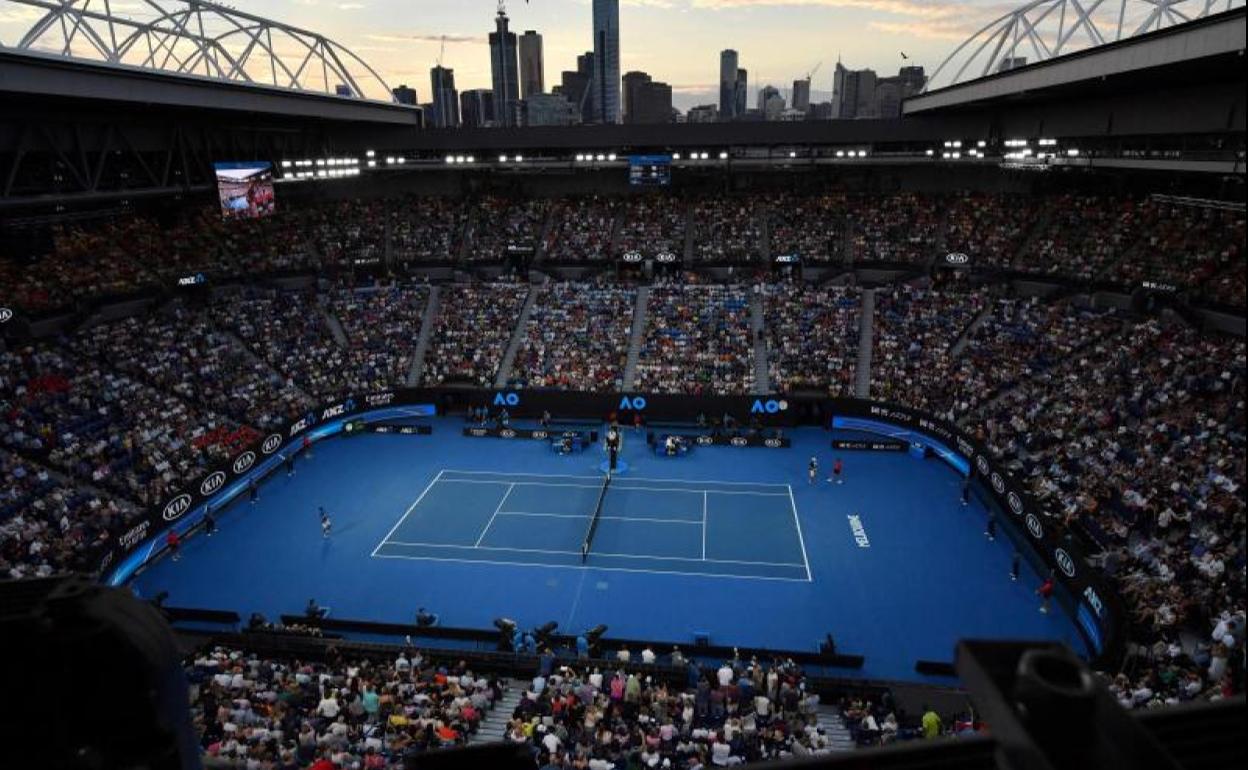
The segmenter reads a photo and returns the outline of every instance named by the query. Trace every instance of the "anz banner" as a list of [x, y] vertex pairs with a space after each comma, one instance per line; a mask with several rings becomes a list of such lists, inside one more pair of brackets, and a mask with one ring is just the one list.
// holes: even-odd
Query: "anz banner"
[[1116, 658], [1125, 638], [1126, 616], [1117, 595], [1099, 572], [1089, 565], [1084, 548], [1071, 535], [1059, 533], [1023, 484], [1015, 479], [988, 451], [986, 447], [956, 426], [923, 412], [899, 405], [855, 399], [836, 399], [832, 406], [837, 418], [847, 417], [858, 431], [875, 421], [888, 424], [883, 429], [895, 426], [933, 437], [959, 457], [955, 467], [968, 466], [968, 476], [979, 481], [1002, 513], [1000, 520], [1016, 545], [1028, 547], [1052, 570], [1056, 580], [1066, 587], [1074, 604], [1070, 609], [1095, 658], [1109, 660]]

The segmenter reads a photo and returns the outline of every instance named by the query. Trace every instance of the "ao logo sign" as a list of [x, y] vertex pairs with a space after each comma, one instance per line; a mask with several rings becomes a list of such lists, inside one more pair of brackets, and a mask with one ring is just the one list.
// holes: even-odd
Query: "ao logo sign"
[[657, 263], [664, 264], [676, 263], [676, 258], [675, 254], [669, 253], [658, 253], [655, 258]]
[[753, 403], [750, 410], [751, 413], [764, 413], [773, 414], [787, 409], [787, 401], [766, 400], [756, 399]]
[[1076, 575], [1076, 570], [1074, 561], [1067, 551], [1061, 548], [1057, 548], [1054, 555], [1057, 565], [1068, 578], [1072, 578]]
[[1023, 503], [1021, 497], [1016, 492], [1012, 491], [1007, 496], [1008, 504], [1012, 512], [1016, 515], [1022, 515], [1023, 511]]
[[201, 484], [200, 491], [201, 495], [206, 496], [212, 495], [221, 489], [226, 480], [226, 474], [222, 471], [215, 471], [203, 480]]
[[233, 463], [233, 469], [235, 474], [241, 474], [250, 468], [254, 462], [256, 455], [251, 451], [246, 451], [235, 459]]
[[623, 396], [617, 409], [624, 410], [628, 410], [641, 411], [646, 409], [647, 405], [647, 400], [642, 396], [635, 396], [633, 397]]
[[1026, 521], [1027, 529], [1034, 538], [1039, 539], [1043, 538], [1043, 528], [1041, 523], [1035, 514], [1028, 513], [1026, 517]]
[[167, 503], [162, 512], [162, 518], [168, 521], [173, 521], [179, 518], [183, 515], [190, 509], [192, 502], [191, 494], [182, 493]]
[[520, 402], [520, 398], [519, 393], [497, 393], [493, 401], [493, 405], [498, 406], [518, 406]]
[[281, 445], [283, 440], [280, 434], [270, 434], [264, 441], [261, 446], [262, 454], [269, 455], [276, 451]]

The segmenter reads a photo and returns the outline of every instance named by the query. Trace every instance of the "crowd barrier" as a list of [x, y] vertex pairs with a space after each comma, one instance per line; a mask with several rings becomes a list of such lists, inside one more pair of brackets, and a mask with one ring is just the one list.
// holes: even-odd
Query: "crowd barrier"
[[878, 435], [890, 442], [902, 442], [936, 456], [969, 477], [981, 498], [997, 513], [1003, 530], [1034, 563], [1049, 570], [1063, 590], [1058, 592], [1059, 605], [1072, 617], [1095, 662], [1110, 666], [1119, 659], [1125, 642], [1127, 617], [1119, 597], [1088, 562], [1084, 547], [1071, 536], [1058, 534], [1023, 484], [1015, 480], [972, 435], [919, 409], [859, 399], [769, 396], [702, 396], [624, 393], [607, 394], [532, 390], [481, 390], [458, 388], [398, 389], [348, 397], [320, 406], [237, 453], [234, 458], [171, 494], [128, 531], [100, 547], [98, 574], [113, 585], [127, 581], [148, 559], [156, 555], [169, 528], [185, 533], [196, 525], [209, 505], [218, 509], [300, 449], [306, 437], [313, 442], [342, 432], [344, 422], [387, 423], [423, 416], [463, 413], [483, 405], [494, 411], [505, 408], [514, 419], [536, 418], [546, 411], [563, 419], [618, 420], [627, 427], [639, 414], [643, 423], [688, 420], [701, 416], [711, 422], [730, 414], [746, 436], [752, 428], [775, 429], [805, 424], [839, 427]]

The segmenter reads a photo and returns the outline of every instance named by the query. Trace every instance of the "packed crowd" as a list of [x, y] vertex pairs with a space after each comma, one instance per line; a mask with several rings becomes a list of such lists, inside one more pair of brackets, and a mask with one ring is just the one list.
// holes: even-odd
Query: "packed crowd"
[[549, 202], [543, 199], [523, 199], [494, 196], [485, 196], [476, 202], [475, 210], [470, 216], [467, 257], [468, 261], [499, 262], [508, 258], [508, 249], [517, 249], [531, 255], [538, 243], [550, 208]]
[[428, 299], [428, 288], [392, 286], [365, 290], [338, 289], [330, 294], [326, 303], [326, 311], [340, 323], [345, 336], [348, 361], [345, 380], [339, 387], [355, 393], [383, 390], [406, 382], [410, 373]]
[[949, 380], [953, 363], [952, 348], [986, 305], [986, 297], [980, 293], [945, 292], [908, 284], [875, 291], [874, 346], [872, 356], [871, 398], [929, 409], [939, 403], [945, 393], [961, 393], [961, 383]]
[[694, 260], [698, 262], [755, 262], [760, 259], [763, 236], [760, 217], [762, 208], [755, 196], [707, 196], [695, 199], [691, 204], [691, 214], [694, 231]]
[[396, 201], [390, 211], [392, 252], [397, 263], [446, 261], [458, 257], [466, 219], [461, 202], [448, 197], [406, 196]]
[[[1192, 687], [1202, 696], [1215, 696], [1243, 679], [1243, 621], [1226, 625], [1244, 606], [1245, 464], [1245, 348], [1242, 340], [1203, 336], [1189, 329], [1147, 320], [1100, 339], [1012, 391], [985, 412], [979, 422], [988, 443], [1030, 488], [1056, 522], [1083, 534], [1098, 546], [1098, 560], [1133, 612], [1133, 638], [1152, 645], [1163, 641], [1166, 652], [1144, 678], [1160, 678], [1164, 668], [1169, 686], [1162, 699]], [[1195, 638], [1172, 655], [1170, 649], [1186, 630]], [[1200, 673], [1200, 686], [1186, 675]]]
[[0, 449], [0, 537], [0, 579], [15, 579], [47, 576], [71, 571], [90, 573], [98, 567], [93, 558], [97, 546], [123, 531], [137, 515], [136, 507], [100, 492], [90, 491], [42, 466]]
[[501, 682], [474, 673], [462, 663], [452, 667], [433, 667], [416, 650], [400, 652], [392, 662], [346, 658], [330, 648], [327, 661], [264, 657], [239, 649], [216, 647], [198, 654], [184, 664], [190, 687], [192, 722], [197, 732], [206, 768], [294, 767], [333, 770], [386, 770], [405, 767], [415, 758], [432, 749], [463, 745], [502, 694]]
[[598, 262], [610, 259], [612, 242], [616, 227], [618, 203], [615, 199], [593, 195], [562, 198], [555, 203], [551, 228], [546, 242], [546, 260], [554, 262]]
[[313, 290], [291, 291], [248, 289], [222, 306], [216, 316], [263, 362], [286, 378], [284, 387], [301, 391], [313, 399], [340, 395], [352, 377], [349, 352], [334, 339], [320, 298]]
[[640, 391], [695, 394], [740, 394], [750, 392], [755, 380], [754, 359], [754, 335], [751, 328], [751, 311], [749, 294], [742, 287], [671, 281], [657, 285], [649, 291], [648, 326], [639, 354], [635, 386]]
[[692, 258], [702, 262], [749, 262], [759, 257], [765, 237], [771, 256], [794, 256], [806, 263], [849, 260], [899, 262], [923, 266], [951, 251], [967, 254], [972, 266], [1006, 268], [1060, 278], [1114, 282], [1134, 287], [1146, 281], [1173, 287], [1195, 299], [1242, 306], [1246, 285], [1242, 262], [1246, 220], [1243, 211], [1154, 198], [1082, 194], [926, 193], [853, 194], [818, 192], [776, 192], [764, 204], [751, 196], [664, 193], [625, 196], [571, 195], [556, 199], [505, 197], [487, 194], [471, 201], [443, 196], [410, 196], [307, 205], [291, 202], [264, 219], [223, 221], [215, 207], [198, 207], [158, 218], [118, 212], [111, 218], [53, 226], [47, 250], [36, 259], [0, 258], [0, 273], [8, 305], [39, 312], [106, 297], [168, 287], [187, 274], [233, 277], [296, 271], [376, 269], [389, 252], [399, 267], [415, 262], [499, 262], [513, 245], [557, 264], [609, 260], [628, 252], [685, 254], [687, 228], [691, 228]]
[[773, 258], [779, 256], [795, 256], [805, 263], [841, 261], [845, 257], [846, 211], [846, 196], [839, 194], [805, 195], [793, 193], [779, 193], [770, 200], [770, 251]]
[[423, 366], [423, 381], [424, 385], [460, 384], [482, 387], [492, 386], [528, 292], [528, 285], [511, 282], [455, 284], [441, 290], [436, 324], [431, 334]]
[[525, 329], [525, 334], [512, 368], [512, 382], [521, 386], [597, 392], [621, 390], [637, 291], [617, 286], [566, 282], [543, 286], [535, 301]]
[[808, 693], [802, 670], [791, 661], [779, 661], [769, 668], [756, 661], [733, 660], [706, 672], [689, 662], [687, 682], [683, 689], [629, 670], [604, 670], [590, 666], [557, 668], [546, 663], [515, 709], [505, 740], [531, 749], [536, 766], [560, 770], [632, 767], [686, 770], [732, 766], [772, 759], [813, 756], [830, 752], [830, 742], [817, 724], [818, 695]]
[[666, 253], [682, 257], [685, 252], [685, 238], [688, 214], [686, 201], [670, 194], [628, 197], [623, 200], [620, 214], [621, 220], [617, 255], [637, 252], [647, 258]]
[[835, 286], [819, 287], [787, 283], [766, 285], [764, 296], [769, 376], [771, 385], [778, 391], [787, 393], [796, 390], [816, 390], [832, 395], [852, 395], [860, 329], [860, 297], [856, 289]]

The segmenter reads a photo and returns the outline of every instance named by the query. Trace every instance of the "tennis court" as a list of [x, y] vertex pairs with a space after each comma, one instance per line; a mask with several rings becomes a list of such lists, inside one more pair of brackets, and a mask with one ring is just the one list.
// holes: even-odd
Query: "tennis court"
[[791, 488], [786, 484], [676, 480], [616, 476], [605, 490], [602, 477], [442, 470], [411, 504], [372, 552], [373, 557], [581, 568], [809, 582], [810, 571]]

